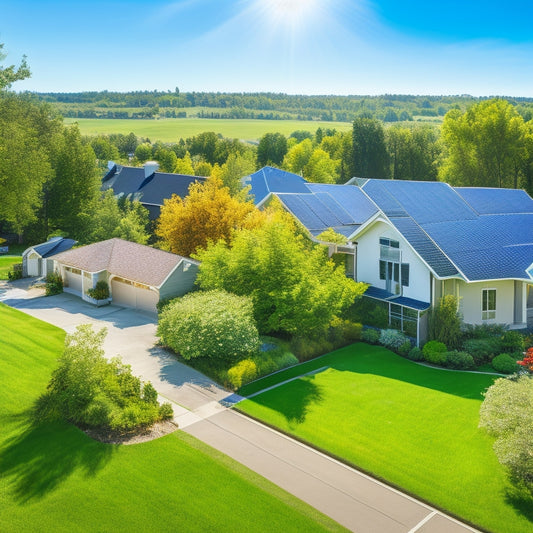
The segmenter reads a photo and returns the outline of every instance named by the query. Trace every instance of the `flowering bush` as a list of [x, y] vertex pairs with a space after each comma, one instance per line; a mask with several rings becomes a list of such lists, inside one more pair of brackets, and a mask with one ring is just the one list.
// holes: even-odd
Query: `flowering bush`
[[236, 295], [219, 290], [194, 292], [176, 299], [164, 307], [160, 315], [158, 333], [162, 343], [182, 355], [184, 359], [203, 357], [212, 357], [235, 361], [243, 358], [256, 351], [260, 344], [257, 328], [253, 316], [253, 306], [250, 298]]
[[393, 329], [382, 329], [380, 335], [379, 340], [380, 344], [381, 344], [392, 350], [396, 350], [401, 347], [405, 343], [409, 341], [405, 335], [397, 330]]
[[524, 354], [524, 359], [520, 361], [517, 361], [517, 364], [523, 367], [531, 373], [533, 373], [533, 347], [530, 347]]

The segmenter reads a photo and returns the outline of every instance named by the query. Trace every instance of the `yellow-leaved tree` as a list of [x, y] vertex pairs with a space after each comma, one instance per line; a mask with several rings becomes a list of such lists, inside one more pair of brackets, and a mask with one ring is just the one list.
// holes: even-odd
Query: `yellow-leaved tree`
[[212, 177], [204, 182], [193, 183], [189, 189], [189, 195], [183, 199], [175, 195], [171, 199], [165, 200], [156, 228], [155, 233], [161, 240], [161, 247], [177, 254], [188, 257], [207, 247], [208, 242], [217, 243], [220, 239], [229, 243], [235, 230], [242, 229], [252, 229], [261, 225], [264, 216], [250, 201], [243, 201], [230, 195], [229, 189], [223, 186], [222, 181], [216, 177]]

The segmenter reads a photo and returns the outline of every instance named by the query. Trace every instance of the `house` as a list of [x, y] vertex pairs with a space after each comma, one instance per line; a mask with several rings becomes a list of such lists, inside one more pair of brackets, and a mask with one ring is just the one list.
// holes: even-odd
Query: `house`
[[156, 220], [159, 216], [161, 207], [166, 199], [170, 199], [174, 193], [184, 199], [188, 194], [189, 186], [196, 182], [203, 182], [208, 178], [196, 176], [157, 172], [159, 166], [157, 162], [150, 161], [145, 163], [143, 167], [135, 167], [121, 166], [109, 161], [108, 166], [109, 170], [102, 180], [102, 190], [112, 189], [116, 197], [125, 197], [131, 200], [137, 200], [148, 209], [150, 221]]
[[[391, 325], [423, 341], [427, 330], [427, 310], [436, 305], [442, 296], [452, 294], [458, 298], [460, 311], [465, 322], [470, 324], [501, 323], [513, 328], [524, 328], [533, 321], [533, 199], [523, 190], [452, 187], [444, 183], [396, 180], [354, 179], [343, 185], [302, 183], [302, 178], [294, 176], [284, 184], [282, 192], [276, 192], [281, 174], [274, 172], [276, 179], [260, 171], [248, 178], [256, 204], [265, 205], [272, 196], [277, 197], [288, 211], [300, 221], [314, 240], [328, 227], [343, 235], [354, 248], [354, 279], [371, 284], [364, 296], [372, 298], [387, 308]], [[346, 246], [336, 250], [347, 254]]]
[[52, 272], [54, 267], [53, 262], [54, 256], [59, 253], [66, 251], [72, 248], [77, 241], [61, 237], [52, 237], [46, 242], [29, 247], [22, 253], [22, 259], [23, 277], [41, 276], [45, 277], [48, 273]]
[[192, 290], [196, 279], [199, 262], [147, 246], [114, 238], [78, 248], [54, 256], [55, 269], [62, 277], [65, 291], [79, 296], [88, 301], [92, 301], [87, 294], [87, 290], [96, 286], [97, 282], [102, 280], [108, 283], [112, 300], [115, 304], [155, 313], [157, 303], [163, 299], [180, 296]]

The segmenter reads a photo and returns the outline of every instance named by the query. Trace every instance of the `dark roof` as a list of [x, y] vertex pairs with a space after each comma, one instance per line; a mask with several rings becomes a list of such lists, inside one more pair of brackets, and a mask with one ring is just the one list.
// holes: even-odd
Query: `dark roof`
[[286, 192], [295, 193], [304, 193], [309, 192], [307, 188], [307, 182], [301, 176], [273, 167], [267, 166], [244, 178], [243, 181], [244, 185], [251, 185], [250, 194], [254, 196], [254, 202], [256, 205], [263, 201], [271, 192], [276, 193], [282, 193]]
[[47, 258], [72, 248], [76, 242], [75, 240], [61, 237], [53, 237], [46, 242], [30, 247], [36, 252], [43, 258]]
[[89, 272], [97, 272], [106, 270], [111, 274], [130, 280], [156, 287], [160, 287], [167, 277], [184, 258], [180, 256], [154, 248], [116, 238], [85, 246], [59, 254], [54, 259], [62, 264], [80, 269]]
[[183, 198], [188, 195], [189, 186], [195, 182], [203, 182], [208, 178], [202, 177], [170, 173], [154, 172], [145, 178], [145, 167], [113, 167], [102, 180], [102, 190], [112, 189], [115, 195], [128, 197], [132, 200], [137, 200], [149, 209], [149, 216], [152, 221], [159, 216], [160, 208], [163, 204], [165, 199], [169, 199], [175, 194]]
[[430, 307], [430, 303], [402, 296], [396, 295], [383, 289], [372, 286], [369, 286], [363, 295], [369, 297], [376, 299], [387, 301], [393, 304], [395, 304], [421, 311], [428, 309]]

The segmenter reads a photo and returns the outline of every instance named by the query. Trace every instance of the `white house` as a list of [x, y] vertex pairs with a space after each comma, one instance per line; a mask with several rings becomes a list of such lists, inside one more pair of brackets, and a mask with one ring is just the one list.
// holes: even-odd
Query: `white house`
[[196, 279], [199, 262], [151, 247], [115, 238], [65, 252], [54, 256], [55, 269], [62, 277], [65, 291], [79, 296], [88, 301], [92, 300], [87, 294], [88, 289], [95, 287], [97, 282], [102, 280], [108, 282], [112, 303], [154, 313], [158, 302], [163, 299], [180, 296], [192, 290]]
[[76, 242], [75, 240], [61, 237], [52, 237], [46, 242], [29, 247], [22, 253], [23, 276], [36, 277], [44, 276], [53, 271], [53, 256], [64, 251], [71, 249]]
[[330, 227], [345, 236], [355, 247], [356, 264], [353, 278], [371, 284], [365, 295], [383, 302], [388, 306], [390, 323], [423, 341], [426, 329], [425, 311], [436, 304], [444, 294], [457, 295], [463, 320], [471, 324], [494, 323], [505, 324], [512, 328], [524, 328], [533, 321], [533, 199], [523, 190], [479, 188], [454, 188], [444, 183], [395, 180], [355, 179], [344, 185], [310, 184], [298, 176], [264, 169], [246, 178], [257, 205], [264, 204], [275, 195], [288, 211], [294, 215], [314, 238]]

